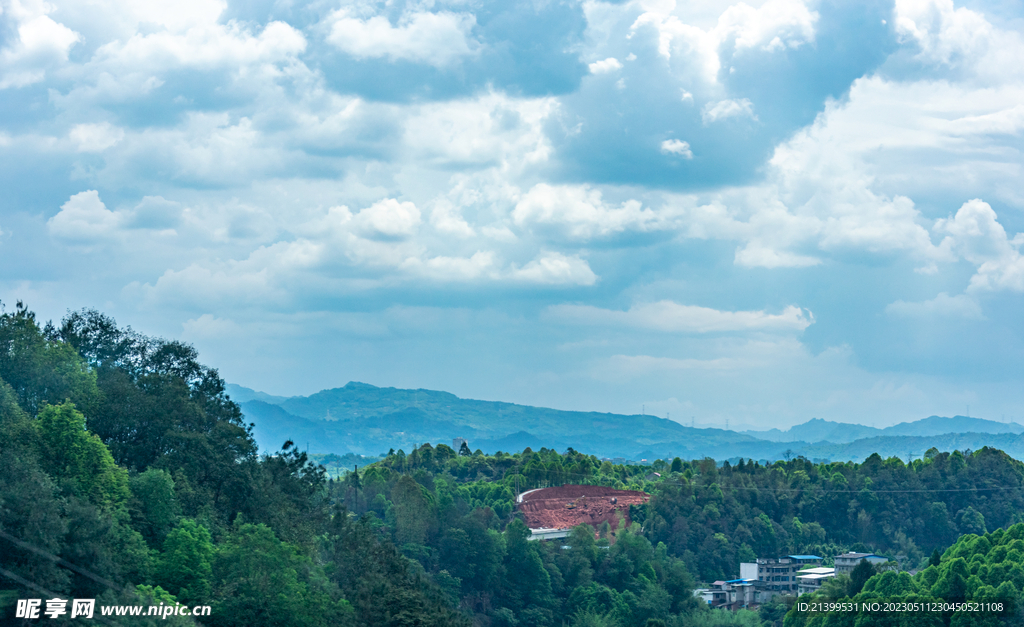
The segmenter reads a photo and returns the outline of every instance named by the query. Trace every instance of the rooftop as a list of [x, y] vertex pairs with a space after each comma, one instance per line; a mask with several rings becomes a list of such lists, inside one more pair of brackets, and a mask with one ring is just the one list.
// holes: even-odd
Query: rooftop
[[831, 578], [835, 576], [835, 572], [830, 572], [828, 573], [819, 573], [806, 575], [802, 575], [798, 576], [798, 579], [809, 581], [814, 581], [823, 579], [827, 578]]
[[817, 568], [812, 568], [806, 569], [799, 571], [797, 576], [801, 577], [813, 575], [831, 575], [835, 573], [835, 569], [831, 567], [819, 567]]

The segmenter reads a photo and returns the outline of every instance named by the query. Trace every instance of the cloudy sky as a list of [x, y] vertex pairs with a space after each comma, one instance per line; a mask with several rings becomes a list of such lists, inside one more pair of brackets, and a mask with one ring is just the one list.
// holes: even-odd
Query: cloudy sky
[[228, 381], [281, 395], [306, 394], [354, 380], [385, 386], [443, 389], [463, 396], [566, 408], [666, 415], [687, 423], [786, 426], [814, 417], [882, 425], [940, 414], [1024, 421], [1023, 257], [1024, 5], [1018, 0], [706, 1], [262, 0], [2, 0], [0, 33], [0, 298], [10, 309], [19, 298], [45, 318], [59, 319], [69, 308], [96, 307], [137, 330], [192, 342]]

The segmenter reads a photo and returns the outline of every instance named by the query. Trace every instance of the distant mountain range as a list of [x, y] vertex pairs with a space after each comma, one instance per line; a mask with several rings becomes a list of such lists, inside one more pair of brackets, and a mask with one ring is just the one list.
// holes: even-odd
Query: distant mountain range
[[779, 442], [803, 441], [813, 443], [822, 442], [847, 443], [862, 439], [883, 436], [929, 436], [956, 433], [1002, 434], [1006, 433], [1017, 434], [1024, 433], [1024, 426], [1013, 423], [1003, 423], [957, 415], [951, 418], [935, 416], [913, 422], [906, 422], [882, 429], [857, 424], [837, 423], [815, 418], [807, 422], [784, 431], [773, 429], [766, 431], [757, 431], [749, 430], [742, 432], [758, 439]]
[[711, 428], [693, 428], [654, 416], [565, 411], [506, 403], [464, 399], [442, 391], [383, 388], [352, 381], [343, 387], [322, 391], [307, 397], [277, 397], [229, 383], [228, 394], [241, 406], [247, 420], [255, 424], [254, 433], [261, 450], [274, 452], [288, 439], [311, 453], [378, 455], [392, 449], [409, 449], [425, 442], [451, 444], [454, 437], [467, 438], [471, 449], [489, 453], [545, 447], [563, 450], [570, 448], [604, 457], [634, 460], [680, 457], [687, 459], [703, 458], [772, 460], [796, 456], [837, 461], [859, 461], [876, 452], [885, 457], [919, 457], [932, 446], [944, 451], [995, 447], [1024, 460], [1024, 426], [961, 416], [928, 418], [883, 429], [814, 419], [784, 431], [779, 430], [738, 432]]

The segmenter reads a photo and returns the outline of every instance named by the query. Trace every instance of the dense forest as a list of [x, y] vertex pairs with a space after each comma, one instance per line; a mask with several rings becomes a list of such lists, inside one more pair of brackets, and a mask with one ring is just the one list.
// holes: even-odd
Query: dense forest
[[[1023, 506], [1024, 465], [995, 450], [929, 454], [911, 463], [873, 456], [862, 463], [813, 463], [801, 458], [773, 463], [660, 460], [651, 465], [617, 465], [571, 449], [489, 454], [431, 444], [390, 452], [380, 461], [333, 479], [288, 441], [276, 453], [260, 455], [237, 404], [226, 395], [224, 381], [186, 344], [143, 336], [95, 311], [70, 312], [60, 324], [42, 324], [22, 304], [0, 315], [0, 608], [7, 621], [17, 598], [96, 598], [98, 603], [211, 605], [211, 616], [160, 620], [164, 624], [244, 625], [675, 626], [782, 626], [824, 624], [780, 602], [737, 613], [709, 610], [691, 593], [698, 583], [738, 576], [739, 562], [791, 553], [814, 553], [827, 557], [851, 549], [887, 554], [905, 569], [928, 567], [915, 578], [900, 574], [898, 594], [942, 594], [937, 582], [960, 577], [950, 590], [965, 595], [1018, 594], [996, 580], [1021, 570]], [[644, 490], [652, 499], [630, 511], [631, 526], [621, 529], [577, 527], [563, 542], [534, 542], [514, 506], [517, 490], [572, 483]], [[855, 591], [843, 579], [822, 593], [838, 598], [890, 589], [893, 573], [868, 573]]]

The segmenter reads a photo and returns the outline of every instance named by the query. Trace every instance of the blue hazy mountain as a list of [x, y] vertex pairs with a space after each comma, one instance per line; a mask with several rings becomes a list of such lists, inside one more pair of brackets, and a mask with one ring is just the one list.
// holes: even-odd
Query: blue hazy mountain
[[775, 442], [788, 442], [801, 441], [815, 443], [821, 442], [848, 443], [867, 438], [882, 436], [911, 436], [915, 437], [932, 436], [955, 433], [1000, 434], [1004, 433], [1013, 434], [1024, 433], [1024, 426], [1013, 423], [1000, 422], [957, 415], [953, 417], [932, 416], [918, 421], [906, 422], [882, 429], [856, 424], [833, 422], [815, 418], [786, 430], [773, 429], [765, 431], [748, 430], [743, 433], [759, 439]]
[[262, 451], [277, 451], [287, 439], [311, 453], [379, 455], [392, 448], [408, 450], [425, 442], [450, 444], [455, 437], [467, 438], [471, 449], [489, 453], [545, 447], [563, 450], [570, 448], [601, 457], [621, 457], [634, 460], [679, 457], [690, 459], [700, 458], [773, 460], [797, 456], [838, 461], [859, 461], [876, 452], [884, 457], [917, 458], [933, 447], [946, 451], [995, 447], [1024, 460], [1024, 426], [961, 416], [949, 418], [935, 416], [882, 429], [815, 419], [787, 430], [733, 432], [725, 429], [692, 428], [654, 416], [568, 411], [499, 402], [464, 399], [443, 391], [383, 388], [353, 381], [343, 387], [325, 390], [309, 396], [279, 397], [230, 384], [227, 392], [239, 402], [248, 422], [254, 422], [254, 434]]
[[[738, 444], [761, 450], [764, 442], [750, 436], [722, 429], [694, 429], [660, 417], [567, 411], [498, 402], [463, 399], [447, 392], [382, 388], [353, 381], [344, 387], [321, 391], [308, 397], [274, 398], [270, 403], [253, 390], [232, 386], [230, 393], [233, 399], [248, 399], [239, 402], [248, 421], [256, 423], [255, 434], [262, 451], [278, 450], [286, 438], [316, 453], [355, 453], [374, 456], [393, 448], [407, 448], [426, 442], [450, 444], [454, 437], [466, 437], [472, 447], [491, 453], [500, 450], [519, 450], [520, 443], [562, 449], [570, 447], [601, 456], [635, 458], [646, 452], [691, 458], [707, 451], [723, 452]], [[770, 454], [787, 447], [769, 443]]]
[[229, 384], [225, 385], [227, 393], [231, 399], [238, 403], [242, 403], [252, 400], [257, 400], [272, 404], [278, 404], [289, 399], [286, 397], [274, 396], [235, 384]]
[[797, 441], [812, 442], [851, 442], [858, 439], [880, 435], [881, 429], [856, 424], [840, 423], [814, 418], [807, 422], [790, 428], [784, 431], [775, 428], [765, 431], [748, 430], [743, 433], [759, 439], [774, 442], [793, 442]]

